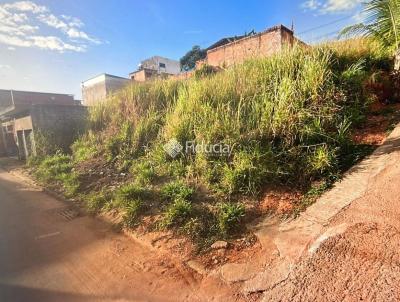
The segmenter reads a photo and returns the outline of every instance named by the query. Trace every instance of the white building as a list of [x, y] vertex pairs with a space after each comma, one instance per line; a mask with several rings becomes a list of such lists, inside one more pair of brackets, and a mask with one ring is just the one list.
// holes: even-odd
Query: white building
[[154, 56], [150, 58], [142, 61], [139, 65], [137, 71], [130, 73], [130, 78], [133, 80], [142, 82], [150, 79], [154, 77], [166, 75], [176, 75], [180, 73], [180, 62], [175, 60], [170, 59], [158, 56]]
[[81, 85], [82, 89], [83, 105], [87, 106], [91, 106], [100, 101], [105, 101], [106, 97], [117, 90], [122, 88], [127, 85], [130, 81], [129, 79], [121, 77], [108, 74], [102, 74], [100, 75], [85, 81]]

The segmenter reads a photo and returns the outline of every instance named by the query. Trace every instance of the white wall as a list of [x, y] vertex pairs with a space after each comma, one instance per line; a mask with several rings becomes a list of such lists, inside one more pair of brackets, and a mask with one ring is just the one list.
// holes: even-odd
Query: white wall
[[[155, 56], [141, 62], [142, 67], [145, 68], [149, 69], [156, 70], [160, 73], [177, 74], [181, 73], [180, 72], [180, 64], [178, 61], [158, 56]], [[161, 67], [160, 68], [160, 63], [165, 65], [165, 68]]]

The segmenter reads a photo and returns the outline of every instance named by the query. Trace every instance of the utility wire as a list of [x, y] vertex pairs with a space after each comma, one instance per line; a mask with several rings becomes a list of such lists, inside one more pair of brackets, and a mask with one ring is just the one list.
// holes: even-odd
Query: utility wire
[[304, 31], [297, 34], [297, 35], [301, 35], [306, 33], [311, 32], [317, 29], [323, 28], [327, 26], [335, 24], [340, 22], [354, 17], [352, 14], [351, 16], [347, 16], [333, 21], [325, 24], [323, 24], [313, 28], [310, 28]]

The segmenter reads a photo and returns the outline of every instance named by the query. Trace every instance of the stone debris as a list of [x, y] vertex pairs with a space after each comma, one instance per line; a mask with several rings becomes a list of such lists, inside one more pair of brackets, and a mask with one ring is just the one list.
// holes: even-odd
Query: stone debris
[[226, 249], [228, 246], [228, 242], [224, 241], [217, 241], [211, 245], [211, 248], [214, 249]]

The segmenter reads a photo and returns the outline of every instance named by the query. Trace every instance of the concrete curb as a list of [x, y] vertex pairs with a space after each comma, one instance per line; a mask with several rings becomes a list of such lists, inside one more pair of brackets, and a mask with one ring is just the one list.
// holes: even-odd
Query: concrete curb
[[[270, 218], [266, 218], [254, 228], [255, 233], [262, 245], [266, 255], [277, 254], [278, 256], [273, 259], [266, 260], [263, 267], [256, 267], [252, 273], [248, 271], [249, 263], [241, 264], [234, 269], [238, 274], [232, 282], [239, 282], [247, 279], [243, 284], [243, 291], [247, 293], [266, 291], [287, 278], [292, 270], [301, 258], [311, 256], [324, 241], [331, 237], [345, 232], [349, 225], [345, 224], [336, 227], [328, 228], [330, 222], [341, 212], [350, 206], [352, 202], [361, 198], [367, 192], [371, 179], [375, 178], [384, 168], [393, 163], [390, 154], [400, 150], [400, 123], [386, 139], [382, 146], [378, 147], [372, 154], [346, 172], [342, 180], [336, 184], [332, 189], [326, 192], [311, 206], [296, 219], [284, 222], [274, 221]], [[228, 266], [220, 268], [220, 275], [223, 280], [222, 272], [227, 275]], [[246, 278], [254, 272], [254, 278]], [[244, 275], [240, 276], [242, 271]]]

